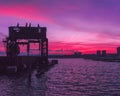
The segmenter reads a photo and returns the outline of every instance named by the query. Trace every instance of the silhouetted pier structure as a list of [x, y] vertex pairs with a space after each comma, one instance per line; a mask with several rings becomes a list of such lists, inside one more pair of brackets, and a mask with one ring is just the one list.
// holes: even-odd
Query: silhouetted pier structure
[[[25, 69], [25, 68], [28, 69], [35, 67], [37, 67], [37, 70], [38, 72], [45, 68], [50, 66], [50, 64], [48, 60], [48, 37], [47, 39], [46, 34], [47, 28], [45, 27], [40, 27], [38, 23], [37, 27], [32, 27], [30, 23], [28, 27], [28, 25], [26, 22], [26, 26], [19, 26], [19, 24], [16, 25], [18, 26], [10, 26], [9, 29], [9, 35], [3, 42], [5, 46], [6, 50], [6, 54], [7, 56], [0, 57], [0, 62], [1, 66], [0, 64], [1, 69], [8, 71], [10, 70], [8, 69], [13, 69], [15, 71], [19, 71]], [[39, 52], [39, 56], [31, 56], [29, 55], [30, 51], [30, 44], [32, 43], [36, 43], [40, 46], [38, 48]], [[20, 52], [20, 48], [19, 46], [21, 45], [26, 45], [27, 49], [26, 52], [27, 50], [27, 56], [19, 56]]]

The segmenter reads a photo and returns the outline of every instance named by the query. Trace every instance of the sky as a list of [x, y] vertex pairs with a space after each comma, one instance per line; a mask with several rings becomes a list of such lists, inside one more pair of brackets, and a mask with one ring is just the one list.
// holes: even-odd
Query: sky
[[84, 54], [91, 53], [95, 53], [97, 49], [98, 50], [107, 50], [108, 53], [114, 53], [116, 52], [116, 48], [120, 46], [120, 18], [120, 0], [0, 0], [0, 36], [1, 44], [0, 51], [4, 51], [4, 46], [2, 45], [2, 41], [7, 35], [8, 37], [8, 27], [10, 26], [14, 26], [19, 22], [20, 25], [24, 26], [27, 22], [32, 24], [32, 26], [37, 26], [38, 23], [39, 25], [43, 27], [47, 27], [47, 35], [49, 42], [49, 53], [64, 54], [69, 54], [78, 51], [82, 52]]

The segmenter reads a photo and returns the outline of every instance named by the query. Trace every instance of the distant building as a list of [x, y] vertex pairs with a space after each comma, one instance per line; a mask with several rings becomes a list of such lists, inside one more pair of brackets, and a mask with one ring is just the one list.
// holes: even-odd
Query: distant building
[[120, 47], [117, 47], [117, 55], [120, 55]]
[[97, 56], [101, 56], [101, 51], [99, 50], [97, 50], [96, 54]]
[[106, 55], [106, 50], [102, 50], [102, 56], [106, 56], [107, 54]]
[[74, 55], [77, 56], [81, 56], [83, 54], [80, 52], [74, 52]]

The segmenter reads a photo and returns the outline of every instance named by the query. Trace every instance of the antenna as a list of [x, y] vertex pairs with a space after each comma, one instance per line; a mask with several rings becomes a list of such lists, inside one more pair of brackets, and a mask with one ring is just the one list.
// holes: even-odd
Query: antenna
[[19, 23], [17, 23], [17, 27], [19, 27]]
[[29, 23], [29, 27], [31, 27], [31, 23]]
[[38, 23], [38, 29], [40, 27]]
[[28, 23], [26, 23], [26, 27], [28, 27]]

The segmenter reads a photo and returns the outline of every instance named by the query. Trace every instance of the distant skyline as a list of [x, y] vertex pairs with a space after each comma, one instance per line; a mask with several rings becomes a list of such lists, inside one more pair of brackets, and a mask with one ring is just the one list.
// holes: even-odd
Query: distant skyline
[[[37, 24], [41, 24], [39, 25], [47, 27], [47, 36], [49, 40], [49, 47], [50, 53], [56, 53], [57, 49], [59, 54], [60, 50], [66, 50], [66, 54], [72, 53], [72, 52], [76, 51], [80, 51], [83, 53], [96, 53], [96, 50], [107, 50], [108, 53], [116, 53], [116, 48], [120, 46], [120, 0], [3, 0], [1, 1], [0, 2], [0, 41], [8, 35], [8, 27], [12, 25], [14, 26], [15, 25], [19, 22], [20, 25], [25, 25], [27, 21], [29, 24], [30, 22], [33, 26], [37, 26]], [[4, 51], [4, 47], [1, 43], [0, 51]]]

